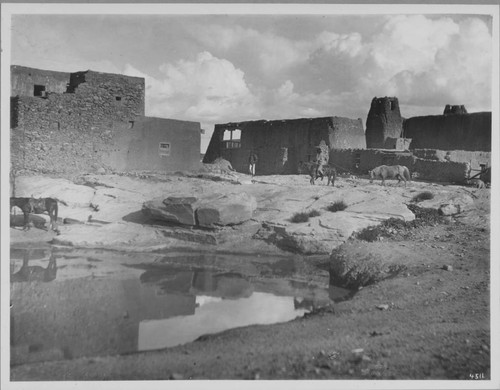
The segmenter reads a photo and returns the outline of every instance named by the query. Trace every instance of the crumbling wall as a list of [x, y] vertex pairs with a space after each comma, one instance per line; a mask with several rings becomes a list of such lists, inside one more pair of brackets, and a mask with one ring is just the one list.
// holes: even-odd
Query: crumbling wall
[[[366, 148], [385, 148], [387, 138], [399, 138], [401, 135], [403, 127], [403, 118], [401, 117], [398, 99], [395, 97], [389, 97], [379, 98], [375, 97], [372, 100], [366, 123]], [[411, 138], [410, 136], [406, 135], [404, 136]]]
[[405, 137], [412, 138], [411, 149], [429, 149], [452, 150], [481, 151], [491, 151], [491, 133], [492, 127], [491, 112], [480, 112], [478, 113], [425, 116], [409, 118], [404, 122], [404, 131]]
[[[203, 162], [209, 163], [220, 157], [230, 161], [234, 169], [240, 172], [248, 173], [248, 157], [251, 150], [255, 151], [259, 158], [256, 167], [256, 175], [277, 174], [296, 174], [299, 161], [311, 161], [315, 159], [317, 146], [323, 141], [330, 149], [343, 147], [350, 144], [361, 147], [365, 146], [363, 129], [361, 120], [355, 120], [337, 117], [325, 117], [323, 118], [305, 118], [289, 120], [261, 121], [255, 121], [221, 124], [216, 125]], [[223, 141], [223, 131], [237, 129], [241, 130], [240, 148], [226, 148], [228, 144]]]

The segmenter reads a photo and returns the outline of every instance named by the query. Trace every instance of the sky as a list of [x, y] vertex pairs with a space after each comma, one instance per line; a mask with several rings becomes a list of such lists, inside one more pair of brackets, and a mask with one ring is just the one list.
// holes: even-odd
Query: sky
[[492, 20], [490, 16], [469, 14], [313, 15], [40, 15], [12, 15], [11, 44], [11, 64], [67, 72], [90, 70], [144, 77], [146, 82], [146, 115], [200, 122], [206, 133], [202, 138], [201, 150], [205, 151], [215, 124], [236, 121], [332, 116], [361, 118], [365, 126], [371, 100], [375, 97], [396, 96], [399, 100], [402, 117], [442, 114], [445, 104], [464, 104], [469, 112], [491, 111], [492, 77]]

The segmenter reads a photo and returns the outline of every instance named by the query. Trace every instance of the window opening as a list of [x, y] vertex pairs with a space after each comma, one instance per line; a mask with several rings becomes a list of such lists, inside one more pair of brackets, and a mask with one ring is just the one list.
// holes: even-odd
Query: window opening
[[34, 85], [34, 96], [39, 97], [45, 97], [46, 91], [46, 89], [44, 85]]
[[121, 101], [122, 100], [121, 96], [117, 96], [115, 97], [116, 101]]
[[225, 130], [223, 134], [223, 148], [228, 149], [234, 149], [241, 148], [241, 130], [239, 129], [235, 129], [233, 130]]
[[159, 155], [162, 156], [169, 156], [170, 154], [170, 150], [171, 148], [170, 143], [166, 142], [160, 142], [159, 145]]

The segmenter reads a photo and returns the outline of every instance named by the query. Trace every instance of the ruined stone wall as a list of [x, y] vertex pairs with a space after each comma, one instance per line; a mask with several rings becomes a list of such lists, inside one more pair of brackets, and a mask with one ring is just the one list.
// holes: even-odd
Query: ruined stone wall
[[412, 138], [411, 149], [429, 149], [452, 150], [479, 151], [491, 151], [491, 133], [492, 129], [491, 112], [478, 112], [480, 113], [440, 115], [415, 117], [405, 120], [404, 127], [405, 137]]
[[[375, 98], [372, 101], [370, 109], [367, 117], [366, 128], [366, 148], [386, 148], [386, 142], [387, 138], [397, 138], [401, 137], [403, 126], [403, 119], [401, 116], [398, 99], [394, 97]], [[411, 138], [408, 134], [404, 136]]]
[[[220, 157], [227, 159], [238, 172], [248, 172], [248, 157], [252, 148], [257, 154], [259, 159], [256, 165], [256, 175], [277, 174], [296, 174], [299, 161], [311, 161], [315, 159], [317, 146], [323, 141], [328, 145], [329, 149], [338, 148], [349, 145], [364, 147], [364, 134], [361, 120], [335, 117], [326, 117], [322, 118], [306, 118], [290, 120], [262, 121], [254, 121], [216, 125], [215, 130], [203, 161], [209, 163]], [[224, 130], [241, 129], [241, 142], [239, 148], [226, 148], [223, 139]]]

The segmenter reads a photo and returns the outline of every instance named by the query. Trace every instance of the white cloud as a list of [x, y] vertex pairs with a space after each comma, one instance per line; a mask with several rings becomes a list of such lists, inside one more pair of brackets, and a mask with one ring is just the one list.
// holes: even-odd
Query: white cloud
[[244, 74], [240, 69], [236, 69], [232, 63], [224, 59], [217, 58], [208, 52], [201, 52], [194, 61], [180, 60], [175, 63], [165, 63], [160, 66], [162, 78], [154, 78], [128, 65], [125, 70], [126, 75], [145, 77], [146, 81], [146, 111], [148, 115], [197, 121], [210, 122], [231, 119], [237, 120], [241, 118], [258, 116], [259, 114], [256, 108], [256, 101], [245, 81]]
[[[457, 24], [446, 21], [447, 28], [441, 21], [426, 21], [434, 24], [434, 28], [430, 27], [413, 52], [407, 53], [406, 58], [399, 61], [399, 67], [384, 69], [387, 73], [387, 93], [398, 96], [404, 103], [425, 105], [431, 103], [443, 106], [448, 103], [453, 104], [464, 104], [470, 107], [490, 107], [491, 85], [491, 63], [492, 55], [491, 38], [487, 26], [481, 21], [477, 19], [467, 19]], [[407, 63], [407, 59], [416, 57], [421, 54], [422, 59], [411, 64]]]
[[245, 57], [253, 60], [258, 59], [257, 63], [260, 69], [266, 73], [275, 73], [292, 66], [305, 62], [309, 51], [308, 48], [309, 42], [298, 40], [291, 40], [270, 32], [262, 32], [249, 28], [243, 28], [239, 26], [233, 26], [229, 27], [217, 25], [211, 25], [205, 28], [196, 30], [196, 38], [209, 47], [220, 50], [227, 51], [231, 50], [236, 53], [242, 53]]
[[362, 38], [360, 34], [355, 32], [348, 34], [339, 34], [327, 31], [324, 31], [318, 35], [316, 40], [317, 50], [322, 50], [339, 55], [346, 55], [350, 57], [354, 57], [359, 54], [362, 48]]

